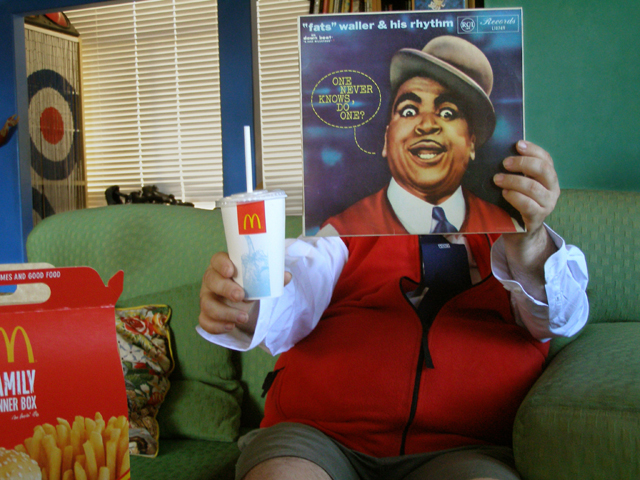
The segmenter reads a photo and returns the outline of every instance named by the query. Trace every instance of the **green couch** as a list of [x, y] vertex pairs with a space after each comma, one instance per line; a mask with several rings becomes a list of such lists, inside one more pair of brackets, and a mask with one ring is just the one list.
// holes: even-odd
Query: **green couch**
[[[55, 215], [38, 224], [27, 240], [29, 262], [49, 262], [56, 266], [88, 265], [96, 269], [105, 281], [121, 268], [125, 273], [124, 290], [117, 306], [135, 306], [145, 304], [169, 304], [173, 310], [171, 321], [176, 367], [170, 378], [171, 388], [157, 415], [161, 430], [160, 453], [156, 458], [132, 458], [133, 479], [231, 479], [238, 450], [234, 441], [238, 434], [258, 425], [263, 405], [261, 386], [267, 372], [273, 368], [274, 359], [260, 350], [240, 354], [217, 347], [201, 339], [193, 329], [197, 323], [200, 279], [212, 254], [225, 248], [220, 212], [185, 207], [154, 205], [120, 205]], [[580, 246], [586, 254], [590, 273], [589, 295], [591, 307], [589, 324], [576, 339], [553, 341], [549, 366], [521, 406], [514, 427], [514, 449], [518, 466], [525, 480], [640, 479], [640, 300], [640, 193], [568, 190], [564, 191], [549, 224], [569, 242]], [[287, 219], [287, 236], [298, 236], [302, 230], [299, 216]]]

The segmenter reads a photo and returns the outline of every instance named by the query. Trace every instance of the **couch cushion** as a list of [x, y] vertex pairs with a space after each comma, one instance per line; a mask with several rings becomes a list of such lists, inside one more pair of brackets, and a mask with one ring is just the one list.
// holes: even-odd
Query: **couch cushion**
[[160, 303], [168, 305], [172, 311], [171, 324], [174, 356], [176, 363], [175, 368], [170, 377], [171, 387], [158, 414], [161, 437], [185, 437], [204, 440], [231, 441], [237, 437], [240, 423], [240, 403], [242, 399], [242, 391], [230, 350], [211, 344], [198, 335], [194, 327], [198, 324], [200, 282], [178, 287], [161, 292], [123, 300], [127, 305]]
[[145, 204], [127, 204], [59, 213], [46, 219], [34, 228], [27, 240], [27, 248], [30, 262], [42, 259], [58, 267], [84, 265], [94, 268], [106, 283], [119, 269], [125, 271], [123, 299], [129, 298], [177, 287], [189, 283], [200, 281], [213, 253], [226, 249], [220, 210], [211, 211], [187, 207]]
[[640, 284], [637, 280], [640, 276], [640, 217], [637, 213], [640, 209], [640, 193], [587, 190], [563, 190], [555, 210], [547, 219], [547, 223], [565, 239], [567, 243], [577, 245], [585, 254], [590, 278], [587, 292], [590, 304], [589, 323], [628, 321], [640, 321], [640, 311], [637, 307], [637, 300], [640, 296]]
[[235, 442], [217, 442], [181, 439], [163, 439], [159, 455], [155, 458], [136, 456], [131, 458], [131, 479], [138, 480], [233, 480], [236, 462], [239, 452]]
[[596, 479], [637, 480], [640, 476], [640, 362], [638, 352], [638, 339], [640, 335], [640, 323], [623, 322], [588, 325], [575, 341], [560, 351], [534, 386], [518, 411], [514, 428], [514, 451], [518, 469], [526, 480], [555, 480]]

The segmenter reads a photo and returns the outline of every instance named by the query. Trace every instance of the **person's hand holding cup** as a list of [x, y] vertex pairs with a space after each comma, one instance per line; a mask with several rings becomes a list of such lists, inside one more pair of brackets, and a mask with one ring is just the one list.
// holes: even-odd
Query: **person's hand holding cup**
[[217, 334], [229, 332], [237, 327], [248, 332], [253, 332], [258, 311], [255, 299], [281, 296], [285, 284], [290, 280], [291, 275], [284, 272], [285, 200], [286, 194], [280, 190], [268, 191], [260, 190], [225, 197], [216, 203], [222, 211], [228, 253], [220, 252], [214, 255], [204, 275], [200, 295], [200, 303], [201, 311], [199, 321], [201, 328], [210, 333]]

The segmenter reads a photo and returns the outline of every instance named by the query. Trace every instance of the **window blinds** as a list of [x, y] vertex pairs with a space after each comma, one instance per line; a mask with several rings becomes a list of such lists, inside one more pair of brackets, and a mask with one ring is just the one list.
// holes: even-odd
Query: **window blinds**
[[89, 8], [65, 12], [81, 35], [82, 69], [88, 192], [88, 206], [105, 205], [104, 190], [113, 185], [118, 185], [124, 193], [137, 190], [146, 185], [157, 185], [160, 191], [184, 201], [207, 205], [223, 195], [217, 18], [217, 2], [209, 0], [140, 0], [134, 3]]
[[309, 0], [258, 0], [256, 12], [257, 18], [260, 112], [263, 176], [265, 188], [271, 189], [278, 188], [285, 190], [287, 194], [287, 213], [293, 215], [302, 215], [303, 191], [302, 138], [300, 103], [298, 38], [298, 16], [309, 13]]

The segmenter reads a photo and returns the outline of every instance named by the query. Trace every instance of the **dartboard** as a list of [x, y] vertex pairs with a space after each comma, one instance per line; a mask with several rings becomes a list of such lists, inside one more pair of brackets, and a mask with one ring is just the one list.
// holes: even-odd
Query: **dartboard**
[[78, 141], [78, 130], [75, 125], [78, 111], [78, 96], [72, 85], [60, 74], [52, 70], [42, 69], [34, 72], [28, 77], [29, 99], [29, 126], [32, 149], [32, 168], [46, 180], [61, 180], [67, 178], [74, 168], [78, 160], [75, 147]]

